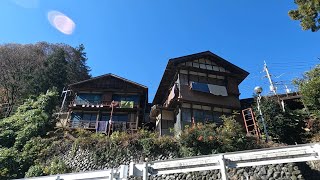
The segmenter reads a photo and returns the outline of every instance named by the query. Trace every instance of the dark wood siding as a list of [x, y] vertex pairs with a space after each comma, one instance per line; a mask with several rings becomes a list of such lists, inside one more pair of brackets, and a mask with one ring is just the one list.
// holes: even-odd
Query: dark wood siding
[[231, 77], [227, 77], [227, 86], [228, 94], [239, 95], [240, 95], [238, 87], [238, 83], [236, 79]]

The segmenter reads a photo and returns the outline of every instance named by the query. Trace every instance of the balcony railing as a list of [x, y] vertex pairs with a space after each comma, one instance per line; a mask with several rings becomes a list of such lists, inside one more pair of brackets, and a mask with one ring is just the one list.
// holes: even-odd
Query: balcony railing
[[[69, 127], [71, 128], [78, 129], [88, 129], [95, 130], [98, 132], [103, 132], [107, 133], [110, 125], [109, 122], [110, 121], [94, 121], [82, 120], [78, 120], [72, 121], [72, 119], [69, 123]], [[114, 121], [112, 122], [111, 131], [131, 132], [135, 132], [138, 129], [137, 122], [128, 122]]]
[[78, 121], [70, 121], [70, 124], [69, 124], [71, 128], [89, 129], [96, 129], [96, 121], [80, 120], [76, 120]]
[[[79, 100], [75, 100], [71, 102], [69, 106], [73, 106], [76, 107], [74, 106], [90, 107], [98, 107], [96, 108], [103, 107], [109, 107], [111, 105], [112, 101], [93, 101]], [[120, 107], [120, 101], [114, 101], [116, 105], [114, 106], [118, 108]], [[141, 106], [137, 103], [134, 103], [133, 108], [138, 108]]]

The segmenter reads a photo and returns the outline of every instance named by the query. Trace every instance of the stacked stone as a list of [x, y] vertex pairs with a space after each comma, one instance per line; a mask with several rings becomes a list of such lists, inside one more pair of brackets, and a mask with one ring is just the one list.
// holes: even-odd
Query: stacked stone
[[[231, 180], [295, 180], [312, 179], [317, 180], [315, 179], [320, 179], [320, 175], [319, 172], [313, 173], [310, 174], [308, 171], [303, 172], [299, 169], [305, 169], [300, 166], [307, 165], [304, 163], [290, 163], [286, 164], [281, 164], [271, 165], [259, 166], [240, 168], [228, 169], [228, 178]], [[187, 180], [212, 180], [221, 179], [221, 175], [219, 170], [210, 170], [212, 171], [207, 171], [184, 173], [180, 173], [164, 175], [156, 176], [149, 176], [149, 180], [178, 180], [182, 179]], [[130, 180], [138, 180], [143, 179], [140, 177], [131, 177]]]
[[288, 163], [290, 164], [280, 164], [272, 165], [258, 166], [242, 168], [234, 169], [230, 169], [228, 172], [228, 177], [232, 180], [236, 180], [240, 179], [247, 180], [245, 179], [254, 180], [275, 180], [290, 179], [294, 180], [301, 179], [305, 179], [300, 171], [298, 166], [292, 163]]
[[[312, 179], [320, 179], [320, 171], [311, 169], [306, 163], [289, 163], [287, 164], [282, 164], [259, 166], [240, 168], [228, 169], [228, 178], [232, 180], [285, 180], [289, 179], [293, 180]], [[74, 172], [85, 171], [108, 169], [113, 167], [117, 167], [122, 164], [124, 165], [128, 165], [132, 162], [141, 162], [145, 159], [141, 154], [137, 152], [134, 156], [129, 156], [125, 154], [120, 154], [115, 157], [111, 160], [101, 165], [97, 165], [94, 159], [94, 155], [88, 150], [78, 149], [75, 151], [70, 150], [65, 153], [62, 158], [66, 165], [71, 168]], [[207, 171], [184, 173], [179, 173], [166, 175], [154, 176], [149, 176], [149, 179], [154, 180], [175, 180], [179, 179], [194, 180], [208, 180], [221, 179], [221, 175], [219, 170], [210, 170], [212, 171]], [[168, 153], [168, 155], [159, 155], [152, 157], [148, 157], [149, 161], [159, 160], [175, 159], [177, 155], [172, 153]], [[139, 177], [129, 178], [132, 179], [142, 179]]]
[[67, 153], [62, 156], [62, 159], [68, 167], [70, 167], [73, 171], [77, 172], [82, 171], [90, 171], [104, 168], [102, 167], [100, 167], [95, 164], [93, 157], [89, 150], [86, 150], [78, 149], [74, 152], [71, 151], [73, 150], [68, 151]]
[[[94, 155], [89, 150], [85, 149], [78, 149], [74, 151], [71, 149], [64, 154], [62, 154], [62, 159], [68, 167], [72, 169], [73, 172], [87, 171], [96, 170], [110, 169], [111, 168], [117, 167], [120, 165], [129, 165], [131, 161], [132, 162], [143, 162], [145, 159], [145, 157], [139, 153], [134, 154], [134, 156], [129, 156], [125, 154], [120, 154], [122, 153], [117, 154], [117, 157], [114, 157], [107, 162], [105, 162], [101, 165], [97, 165], [97, 164], [94, 159]], [[148, 157], [150, 161], [160, 160], [164, 160], [173, 159], [177, 157], [177, 155], [173, 153], [169, 153], [168, 155], [158, 155], [154, 157]]]

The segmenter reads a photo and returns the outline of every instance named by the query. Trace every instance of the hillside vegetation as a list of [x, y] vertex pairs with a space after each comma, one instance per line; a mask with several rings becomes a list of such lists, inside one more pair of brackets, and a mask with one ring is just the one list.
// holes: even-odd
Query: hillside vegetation
[[233, 116], [229, 117], [222, 117], [224, 120], [224, 125], [219, 127], [213, 124], [197, 124], [192, 127], [186, 128], [179, 140], [172, 137], [158, 137], [158, 134], [143, 130], [139, 130], [138, 133], [132, 134], [115, 132], [109, 137], [103, 134], [99, 134], [83, 130], [74, 131], [68, 130], [62, 128], [58, 129], [54, 128], [55, 117], [52, 116], [57, 100], [57, 93], [53, 91], [49, 91], [45, 94], [41, 94], [38, 98], [30, 98], [22, 105], [17, 109], [16, 113], [11, 116], [0, 121], [0, 179], [8, 179], [71, 172], [116, 167], [122, 164], [128, 164], [132, 161], [140, 161], [147, 157], [151, 160], [158, 160], [170, 158], [191, 156], [240, 150], [258, 148], [262, 146], [252, 137], [247, 137], [239, 124], [235, 121]]
[[38, 42], [40, 43], [23, 45], [19, 44], [8, 44], [0, 45], [0, 117], [7, 117], [11, 115], [19, 105], [21, 105], [25, 99], [32, 95], [37, 96], [41, 93], [45, 93], [50, 88], [56, 87], [58, 92], [62, 92], [60, 91], [69, 84], [90, 78], [89, 72], [90, 70], [86, 63], [87, 59], [83, 44], [75, 48], [65, 44], [52, 44], [44, 42]]

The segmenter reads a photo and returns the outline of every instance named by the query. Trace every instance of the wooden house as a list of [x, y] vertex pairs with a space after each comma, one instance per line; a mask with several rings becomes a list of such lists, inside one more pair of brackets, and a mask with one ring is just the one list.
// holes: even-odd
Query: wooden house
[[148, 101], [148, 88], [145, 86], [118, 76], [113, 74], [107, 74], [100, 76], [83, 81], [72, 84], [67, 88], [71, 91], [72, 97], [68, 107], [69, 114], [67, 123], [70, 128], [80, 128], [99, 132], [108, 133], [109, 128], [111, 132], [116, 130], [121, 131], [128, 131], [132, 132], [136, 131], [139, 125], [144, 121], [145, 117], [146, 108]]
[[233, 64], [209, 51], [199, 53], [176, 58], [170, 59], [167, 65], [153, 101], [153, 106], [150, 113], [150, 118], [156, 121], [156, 128], [161, 134], [171, 134], [175, 131], [178, 135], [186, 125], [199, 122], [214, 122], [218, 124], [222, 123], [220, 116], [224, 114], [230, 114], [235, 110], [239, 111], [241, 107], [239, 99], [239, 92], [238, 85], [247, 77], [249, 73]]

